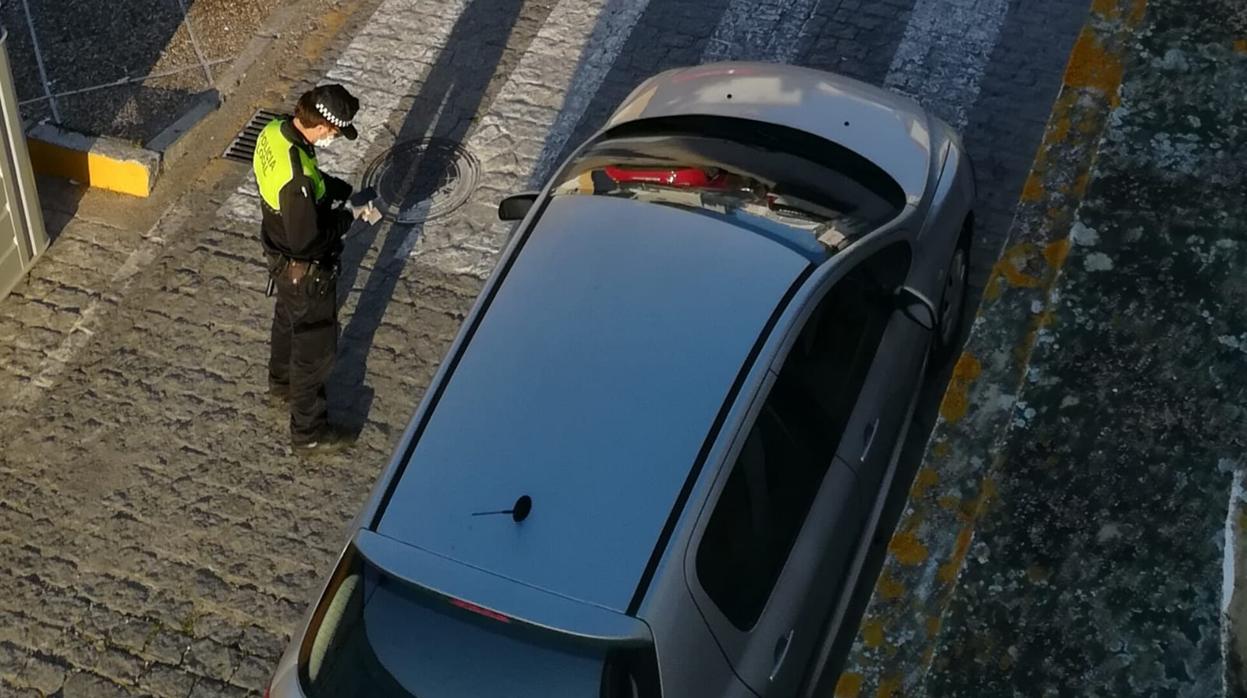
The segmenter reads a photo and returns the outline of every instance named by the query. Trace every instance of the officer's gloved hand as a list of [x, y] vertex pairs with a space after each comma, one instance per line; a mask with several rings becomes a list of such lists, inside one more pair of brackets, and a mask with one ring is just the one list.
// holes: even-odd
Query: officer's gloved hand
[[370, 225], [377, 223], [383, 216], [373, 203], [377, 197], [375, 189], [370, 187], [353, 195], [347, 202], [347, 207], [356, 219], [362, 219]]
[[335, 203], [347, 202], [351, 197], [354, 190], [350, 184], [339, 178], [327, 175], [323, 175], [326, 187], [326, 198]]

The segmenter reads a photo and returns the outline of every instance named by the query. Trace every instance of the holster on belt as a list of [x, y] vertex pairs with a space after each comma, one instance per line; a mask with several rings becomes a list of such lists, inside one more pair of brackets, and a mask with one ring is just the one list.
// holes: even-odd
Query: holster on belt
[[269, 277], [265, 295], [271, 296], [275, 293], [277, 281], [281, 280], [297, 288], [301, 286], [311, 288], [313, 292], [323, 296], [331, 287], [330, 282], [337, 278], [338, 270], [338, 263], [336, 259], [325, 262], [298, 260], [278, 254], [269, 256]]

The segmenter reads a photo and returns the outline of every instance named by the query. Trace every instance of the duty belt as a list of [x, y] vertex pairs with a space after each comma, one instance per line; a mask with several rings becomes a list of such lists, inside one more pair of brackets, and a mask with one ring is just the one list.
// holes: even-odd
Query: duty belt
[[[272, 297], [276, 290], [276, 280], [291, 264], [306, 264], [308, 269], [300, 279], [305, 279], [310, 283], [319, 283], [324, 282], [326, 275], [330, 281], [336, 279], [339, 269], [339, 260], [335, 259], [329, 262], [306, 260], [298, 260], [279, 253], [270, 253], [270, 261], [269, 276], [266, 288], [266, 297]], [[329, 288], [329, 284], [325, 284], [322, 290]]]

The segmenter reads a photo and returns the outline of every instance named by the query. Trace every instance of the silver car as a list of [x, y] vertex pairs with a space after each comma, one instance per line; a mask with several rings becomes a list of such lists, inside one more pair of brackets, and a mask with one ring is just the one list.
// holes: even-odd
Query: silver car
[[551, 696], [617, 698], [790, 697], [826, 693], [832, 646], [892, 481], [896, 459], [926, 368], [952, 356], [967, 279], [975, 184], [963, 147], [951, 129], [907, 99], [831, 74], [780, 65], [734, 63], [670, 70], [639, 85], [600, 132], [572, 154], [541, 192], [511, 196], [498, 207], [503, 219], [522, 220], [366, 505], [330, 578], [276, 670], [269, 692], [273, 698], [526, 698]]

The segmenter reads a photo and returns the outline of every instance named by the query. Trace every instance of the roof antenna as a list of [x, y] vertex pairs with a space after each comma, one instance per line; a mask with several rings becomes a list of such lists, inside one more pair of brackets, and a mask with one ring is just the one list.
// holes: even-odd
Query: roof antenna
[[472, 513], [472, 516], [510, 514], [515, 522], [519, 523], [525, 520], [531, 512], [532, 506], [532, 499], [527, 495], [522, 495], [516, 501], [512, 509], [504, 510]]

